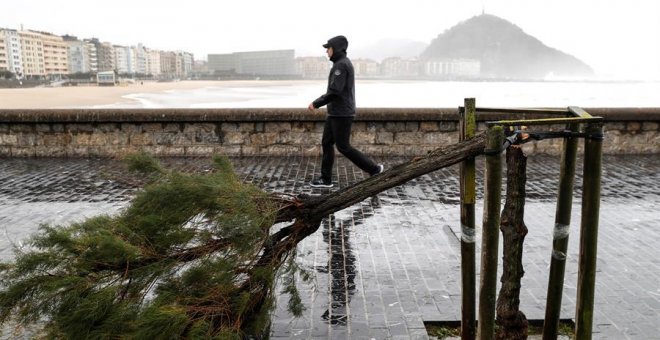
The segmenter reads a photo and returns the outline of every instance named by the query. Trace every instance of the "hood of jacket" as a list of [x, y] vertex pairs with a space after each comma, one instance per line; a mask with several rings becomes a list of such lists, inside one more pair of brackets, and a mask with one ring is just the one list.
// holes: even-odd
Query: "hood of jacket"
[[333, 54], [330, 59], [333, 62], [341, 59], [346, 56], [347, 52], [348, 42], [347, 38], [341, 35], [329, 39], [327, 43], [323, 45], [324, 48], [333, 47]]

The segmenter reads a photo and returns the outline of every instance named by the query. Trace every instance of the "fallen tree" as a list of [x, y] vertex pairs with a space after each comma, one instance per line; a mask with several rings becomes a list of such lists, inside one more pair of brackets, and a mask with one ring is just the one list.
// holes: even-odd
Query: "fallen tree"
[[[484, 152], [485, 134], [480, 134], [470, 140], [438, 149], [394, 167], [376, 176], [323, 196], [287, 196], [270, 194], [238, 180], [229, 162], [223, 158], [215, 158], [216, 171], [207, 175], [185, 174], [164, 170], [148, 156], [135, 157], [130, 161], [131, 167], [147, 174], [152, 180], [121, 214], [114, 216], [101, 216], [63, 227], [41, 226], [39, 233], [28, 240], [25, 249], [17, 248], [14, 262], [0, 264], [0, 324], [15, 320], [20, 326], [41, 325], [46, 336], [56, 338], [158, 338], [169, 337], [238, 339], [248, 337], [259, 338], [267, 328], [269, 313], [273, 305], [273, 291], [277, 277], [288, 269], [297, 245], [318, 229], [323, 218], [381, 192], [433, 171], [455, 164]], [[301, 309], [294, 282], [288, 282], [286, 291], [292, 295], [290, 311], [300, 313]]]

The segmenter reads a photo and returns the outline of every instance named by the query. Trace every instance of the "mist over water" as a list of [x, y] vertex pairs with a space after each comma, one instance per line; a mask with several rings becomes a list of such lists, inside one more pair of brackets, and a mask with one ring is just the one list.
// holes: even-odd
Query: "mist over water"
[[[358, 107], [456, 107], [462, 105], [463, 98], [472, 97], [476, 98], [478, 107], [565, 107], [570, 106], [593, 107], [660, 107], [660, 82], [463, 82], [358, 80], [356, 86], [356, 101]], [[321, 80], [317, 82], [303, 81], [256, 81], [235, 86], [228, 85], [207, 87], [189, 90], [174, 90], [157, 93], [140, 93], [124, 96], [133, 102], [99, 106], [95, 108], [306, 108], [309, 103], [326, 91], [326, 82]]]

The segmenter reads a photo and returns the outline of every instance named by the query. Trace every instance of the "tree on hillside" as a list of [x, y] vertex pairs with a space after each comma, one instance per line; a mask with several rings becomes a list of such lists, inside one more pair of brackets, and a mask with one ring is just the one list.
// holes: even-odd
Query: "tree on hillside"
[[[186, 174], [165, 170], [151, 157], [144, 155], [132, 156], [128, 168], [144, 173], [151, 181], [118, 216], [100, 216], [66, 226], [41, 226], [39, 233], [29, 239], [25, 248], [17, 249], [14, 262], [0, 264], [0, 324], [15, 320], [20, 326], [42, 325], [44, 336], [55, 338], [214, 338], [221, 339], [260, 338], [267, 328], [273, 303], [275, 280], [281, 275], [290, 272], [296, 246], [306, 237], [316, 232], [325, 217], [388, 189], [435, 170], [455, 164], [484, 153], [485, 133], [467, 141], [435, 150], [348, 187], [322, 196], [290, 196], [267, 193], [254, 186], [240, 182], [227, 158], [214, 159], [215, 171], [207, 175]], [[287, 291], [292, 295], [290, 310], [299, 315], [301, 308], [294, 281], [286, 280]]]

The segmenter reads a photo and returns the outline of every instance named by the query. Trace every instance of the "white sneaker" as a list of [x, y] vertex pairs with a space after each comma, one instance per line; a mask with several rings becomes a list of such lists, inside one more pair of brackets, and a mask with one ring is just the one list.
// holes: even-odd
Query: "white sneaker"
[[378, 166], [378, 171], [375, 173], [370, 175], [372, 176], [377, 175], [383, 172], [384, 170], [384, 166], [385, 165], [381, 164], [376, 165]]

